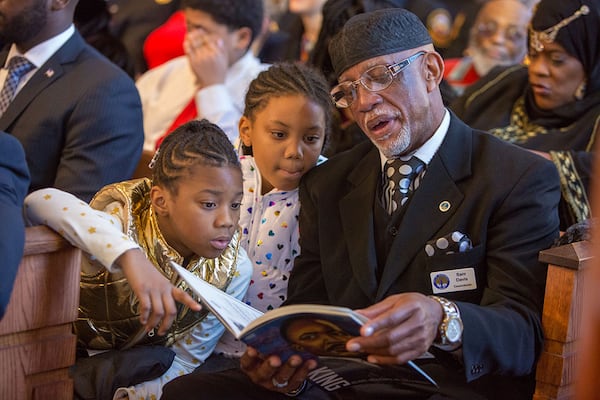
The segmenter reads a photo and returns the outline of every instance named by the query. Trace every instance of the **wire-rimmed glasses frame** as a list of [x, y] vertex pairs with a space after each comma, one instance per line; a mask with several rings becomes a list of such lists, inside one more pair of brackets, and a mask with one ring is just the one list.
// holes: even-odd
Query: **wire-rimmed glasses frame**
[[428, 52], [420, 51], [405, 59], [393, 64], [383, 65], [376, 65], [363, 72], [357, 80], [350, 82], [343, 82], [337, 85], [330, 91], [330, 95], [337, 108], [347, 108], [353, 103], [357, 96], [357, 89], [358, 83], [370, 92], [377, 92], [388, 88], [398, 74], [406, 68], [419, 57]]

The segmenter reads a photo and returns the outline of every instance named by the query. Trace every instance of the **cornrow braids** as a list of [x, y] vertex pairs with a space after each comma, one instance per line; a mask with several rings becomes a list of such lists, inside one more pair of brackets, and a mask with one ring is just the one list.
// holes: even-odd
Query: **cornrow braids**
[[261, 72], [250, 84], [245, 99], [244, 115], [253, 122], [257, 112], [265, 108], [270, 99], [284, 96], [295, 95], [305, 96], [309, 99], [322, 107], [325, 115], [325, 132], [324, 149], [327, 144], [327, 139], [331, 131], [332, 115], [334, 109], [329, 93], [329, 87], [323, 75], [316, 69], [297, 62], [280, 62], [272, 65], [266, 70]]
[[221, 128], [205, 119], [190, 121], [178, 127], [164, 139], [154, 157], [152, 167], [153, 173], [152, 177], [154, 185], [160, 185], [176, 195], [177, 191], [177, 180], [187, 174], [193, 166], [200, 165], [221, 167], [228, 166], [234, 166], [241, 169], [239, 158], [233, 146]]

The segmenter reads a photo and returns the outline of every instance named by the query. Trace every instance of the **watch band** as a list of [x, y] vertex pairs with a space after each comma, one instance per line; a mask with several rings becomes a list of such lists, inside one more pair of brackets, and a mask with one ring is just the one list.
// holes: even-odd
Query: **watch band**
[[438, 329], [438, 335], [433, 343], [436, 347], [446, 351], [452, 351], [458, 349], [462, 344], [462, 336], [463, 326], [459, 310], [456, 304], [443, 297], [435, 296], [428, 296], [439, 303], [443, 311], [443, 317]]

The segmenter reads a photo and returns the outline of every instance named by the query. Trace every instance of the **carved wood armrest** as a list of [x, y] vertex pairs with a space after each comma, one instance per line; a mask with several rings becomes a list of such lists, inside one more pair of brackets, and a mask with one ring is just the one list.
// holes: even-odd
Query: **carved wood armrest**
[[581, 334], [580, 325], [583, 297], [584, 272], [591, 258], [591, 247], [587, 241], [582, 241], [540, 251], [539, 260], [548, 264], [548, 269], [542, 318], [542, 322], [545, 339], [543, 351], [537, 364], [536, 379], [536, 387], [533, 400], [560, 399], [568, 399], [573, 398], [576, 358], [576, 343]]

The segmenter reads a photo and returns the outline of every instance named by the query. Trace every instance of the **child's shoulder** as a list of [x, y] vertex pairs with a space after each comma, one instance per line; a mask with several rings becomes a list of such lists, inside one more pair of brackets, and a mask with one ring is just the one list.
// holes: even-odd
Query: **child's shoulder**
[[142, 178], [120, 182], [108, 185], [99, 190], [90, 202], [90, 206], [96, 210], [111, 211], [106, 209], [111, 205], [116, 203], [120, 204], [126, 216], [132, 215], [143, 210], [147, 210], [150, 206], [150, 198], [149, 194], [152, 186], [150, 179], [146, 178]]

